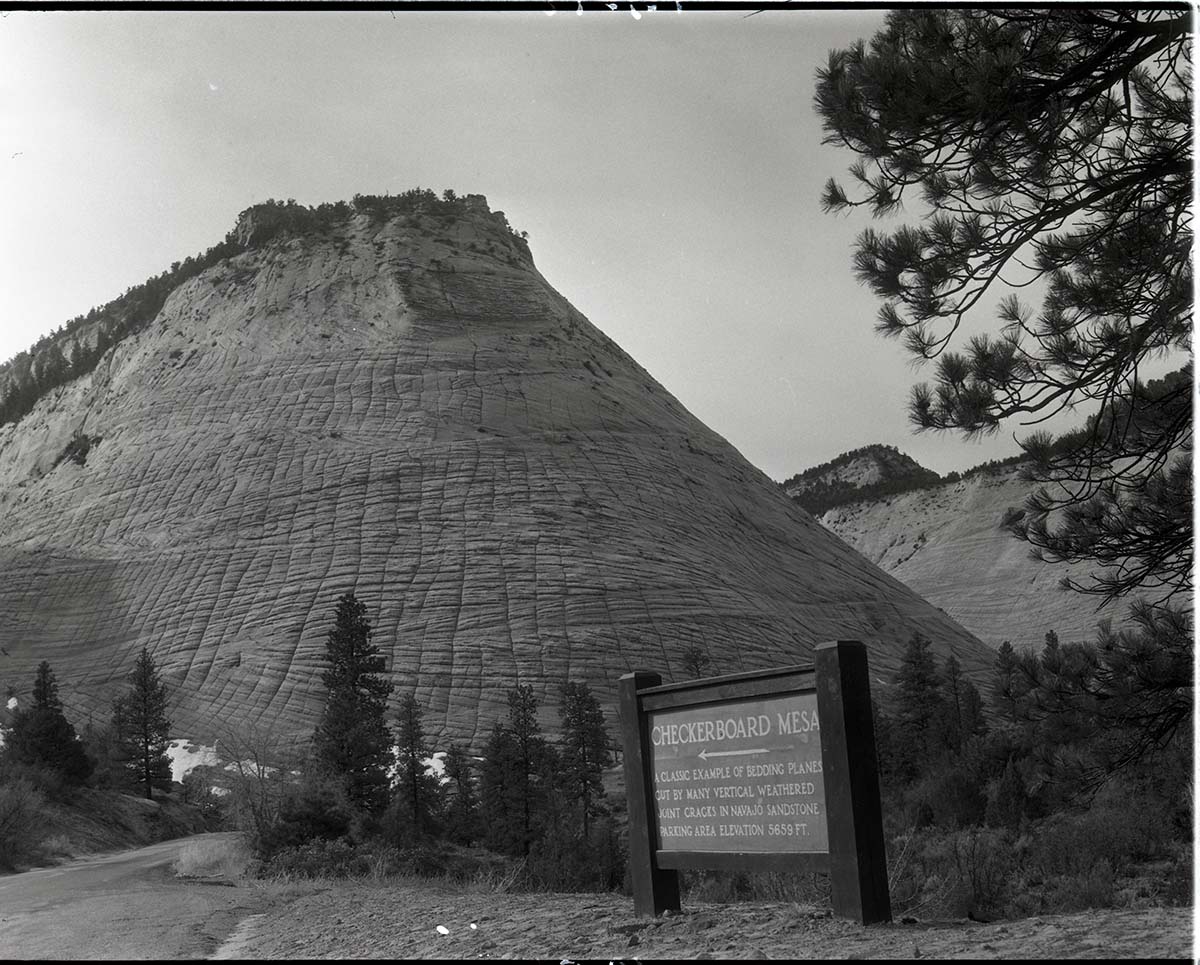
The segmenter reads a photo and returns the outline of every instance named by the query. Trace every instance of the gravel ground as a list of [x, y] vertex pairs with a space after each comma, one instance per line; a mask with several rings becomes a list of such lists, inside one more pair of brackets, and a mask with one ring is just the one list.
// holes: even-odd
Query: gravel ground
[[832, 918], [827, 912], [788, 903], [695, 904], [670, 917], [648, 920], [634, 918], [631, 898], [615, 895], [454, 893], [429, 887], [354, 884], [317, 890], [246, 921], [215, 957], [262, 959], [322, 958], [616, 960], [651, 959], [990, 958], [1190, 958], [1193, 954], [1193, 911], [1189, 908], [1099, 911], [988, 924], [967, 921], [913, 922], [867, 927]]

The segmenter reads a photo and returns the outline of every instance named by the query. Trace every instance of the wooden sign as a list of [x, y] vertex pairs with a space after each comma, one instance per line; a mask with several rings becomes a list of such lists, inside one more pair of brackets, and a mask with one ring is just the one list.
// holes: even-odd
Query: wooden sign
[[660, 711], [648, 715], [651, 772], [656, 810], [657, 850], [701, 849], [711, 851], [761, 853], [828, 852], [828, 842], [816, 691], [751, 700]]
[[840, 641], [817, 646], [814, 666], [735, 675], [663, 686], [659, 675], [640, 671], [620, 678], [620, 705], [630, 823], [630, 855], [636, 914], [652, 915], [679, 908], [678, 870], [709, 868], [736, 870], [828, 871], [835, 913], [865, 923], [891, 920], [865, 649], [858, 641]]

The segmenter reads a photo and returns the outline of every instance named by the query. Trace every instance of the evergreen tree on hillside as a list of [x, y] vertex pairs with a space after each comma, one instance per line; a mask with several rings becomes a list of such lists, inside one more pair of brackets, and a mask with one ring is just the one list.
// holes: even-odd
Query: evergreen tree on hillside
[[944, 747], [944, 737], [941, 728], [946, 718], [946, 704], [930, 641], [917, 631], [908, 641], [896, 679], [896, 689], [894, 697], [894, 715], [895, 727], [902, 739], [897, 742], [898, 770], [905, 779], [913, 777], [932, 761]]
[[987, 724], [983, 710], [983, 702], [978, 690], [963, 673], [957, 659], [952, 655], [947, 658], [941, 674], [940, 685], [944, 709], [944, 723], [941, 728], [943, 739], [948, 749], [957, 754], [962, 752], [966, 743], [974, 737], [987, 733]]
[[484, 746], [480, 768], [480, 812], [487, 817], [482, 823], [484, 842], [489, 849], [505, 854], [521, 854], [524, 847], [522, 837], [524, 810], [516, 790], [517, 783], [518, 753], [513, 736], [507, 727], [496, 722]]
[[1021, 687], [1021, 676], [1018, 672], [1018, 657], [1010, 641], [1005, 640], [997, 650], [995, 666], [996, 684], [993, 693], [992, 706], [995, 711], [999, 713], [1002, 719], [1013, 724], [1019, 720], [1019, 705], [1021, 696], [1028, 690], [1028, 685]]
[[446, 781], [445, 825], [448, 836], [457, 843], [471, 845], [480, 838], [478, 796], [475, 784], [473, 762], [462, 745], [455, 743], [449, 746], [444, 762]]
[[1092, 790], [1115, 771], [1122, 770], [1176, 741], [1190, 738], [1193, 625], [1189, 616], [1170, 609], [1139, 605], [1133, 608], [1133, 626], [1115, 630], [1103, 622], [1097, 643], [1061, 644], [1049, 638], [1041, 653], [1011, 654], [1000, 669], [998, 690], [1024, 727], [1042, 759], [1043, 777], [1068, 779]]
[[509, 712], [507, 725], [496, 725], [485, 747], [481, 775], [481, 804], [487, 819], [485, 834], [489, 847], [514, 855], [527, 855], [538, 828], [552, 804], [553, 779], [557, 762], [555, 754], [542, 735], [537, 720], [538, 702], [531, 685], [519, 685], [508, 693]]
[[143, 647], [128, 678], [129, 692], [114, 701], [113, 726], [119, 742], [123, 747], [127, 770], [134, 783], [141, 784], [147, 799], [152, 799], [152, 788], [169, 789], [172, 778], [171, 762], [167, 753], [171, 723], [167, 715], [168, 691], [149, 652]]
[[686, 648], [681, 659], [687, 679], [698, 679], [704, 677], [711, 667], [712, 661], [708, 654], [700, 647], [693, 645]]
[[42, 661], [37, 668], [31, 707], [25, 708], [19, 707], [15, 713], [3, 747], [5, 757], [15, 762], [53, 770], [71, 783], [83, 783], [91, 773], [92, 765], [73, 727], [64, 716], [56, 682], [48, 662]]
[[385, 672], [384, 660], [371, 640], [373, 631], [366, 616], [366, 608], [350, 590], [337, 601], [334, 627], [329, 631], [324, 658], [328, 666], [321, 679], [327, 690], [325, 706], [313, 738], [315, 763], [344, 782], [349, 800], [369, 811], [380, 811], [388, 805], [388, 772], [393, 762], [391, 739], [385, 721], [386, 701], [393, 688], [381, 675]]
[[611, 744], [599, 702], [585, 683], [569, 682], [563, 687], [560, 714], [562, 725], [562, 738], [560, 746], [559, 785], [568, 802], [578, 807], [584, 839], [589, 839], [592, 821], [600, 809], [600, 802], [605, 794], [602, 779], [603, 771], [613, 764]]
[[391, 805], [393, 830], [398, 840], [407, 841], [418, 839], [432, 832], [439, 801], [440, 785], [437, 777], [428, 772], [426, 762], [432, 754], [424, 736], [421, 707], [412, 693], [402, 696], [398, 714], [396, 737], [396, 761], [395, 784]]

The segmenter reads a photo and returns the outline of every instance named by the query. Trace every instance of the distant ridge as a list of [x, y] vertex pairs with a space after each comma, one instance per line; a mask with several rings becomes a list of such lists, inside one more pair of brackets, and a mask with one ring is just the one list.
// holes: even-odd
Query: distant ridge
[[843, 453], [828, 462], [808, 469], [784, 481], [781, 485], [785, 492], [806, 510], [818, 516], [830, 508], [856, 501], [909, 491], [939, 483], [941, 479], [938, 474], [919, 465], [915, 460], [890, 445], [873, 444]]
[[1062, 589], [1058, 583], [1065, 574], [1080, 575], [1084, 567], [1049, 564], [1033, 558], [1028, 547], [1000, 525], [1008, 507], [1021, 506], [1035, 485], [1024, 478], [1025, 454], [983, 462], [963, 472], [940, 476], [889, 445], [872, 445], [857, 449], [791, 477], [780, 485], [791, 498], [859, 552], [930, 600], [993, 648], [1008, 640], [1015, 645], [1040, 645], [1046, 631], [1055, 630], [1062, 639], [1077, 642], [1094, 638], [1099, 619], [1122, 620], [1122, 609], [1096, 610], [1096, 601]]
[[895, 447], [882, 444], [873, 444], [841, 454], [828, 462], [807, 469], [783, 481], [780, 485], [789, 496], [810, 513], [819, 516], [831, 508], [957, 482], [981, 473], [996, 474], [1030, 460], [1025, 453], [982, 462], [962, 472], [953, 471], [943, 475], [924, 467]]

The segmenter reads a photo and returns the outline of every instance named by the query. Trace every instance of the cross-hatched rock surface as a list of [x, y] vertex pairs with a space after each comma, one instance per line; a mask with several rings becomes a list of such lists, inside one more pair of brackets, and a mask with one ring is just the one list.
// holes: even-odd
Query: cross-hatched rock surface
[[1028, 543], [1014, 538], [1000, 523], [1008, 507], [1021, 507], [1035, 485], [1022, 480], [1017, 466], [970, 474], [961, 480], [894, 495], [861, 500], [827, 510], [820, 522], [872, 561], [941, 608], [991, 647], [1010, 641], [1015, 647], [1041, 649], [1047, 631], [1054, 630], [1063, 642], [1095, 641], [1099, 621], [1106, 618], [1119, 627], [1125, 620], [1127, 607], [1120, 603], [1100, 607], [1099, 598], [1064, 589], [1059, 582], [1067, 575], [1087, 585], [1089, 569], [1081, 564], [1052, 564], [1032, 558]]
[[[172, 690], [175, 734], [203, 741], [244, 723], [300, 738], [309, 734], [322, 706], [321, 660], [337, 597], [351, 588], [366, 605], [397, 694], [415, 690], [430, 734], [481, 744], [515, 683], [532, 684], [543, 700], [543, 723], [553, 727], [558, 688], [568, 679], [587, 681], [611, 707], [617, 676], [635, 667], [680, 677], [685, 650], [700, 648], [717, 674], [804, 663], [816, 643], [837, 638], [864, 640], [877, 681], [895, 672], [904, 643], [918, 629], [982, 682], [992, 657], [970, 633], [821, 527], [555, 291], [486, 208], [446, 221], [415, 214], [375, 220], [357, 213], [320, 232], [280, 233], [180, 284], [148, 327], [109, 350], [95, 370], [42, 398], [28, 415], [0, 431], [0, 687], [27, 693], [38, 661], [49, 660], [74, 719], [102, 721], [141, 647], [149, 648]], [[60, 457], [77, 432], [94, 440], [83, 464]]]

